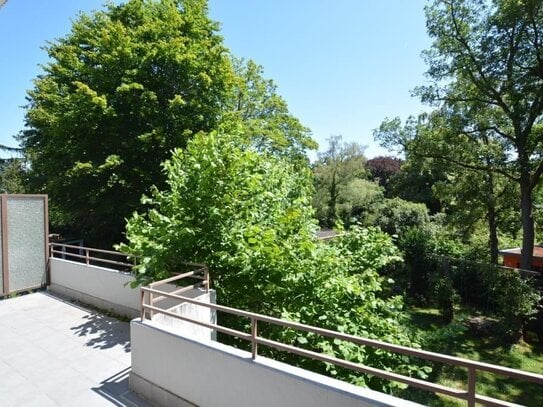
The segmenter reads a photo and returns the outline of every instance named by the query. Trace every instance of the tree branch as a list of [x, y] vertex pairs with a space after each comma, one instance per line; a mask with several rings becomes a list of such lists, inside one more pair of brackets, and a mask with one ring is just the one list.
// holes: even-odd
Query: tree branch
[[543, 159], [538, 165], [536, 169], [532, 175], [530, 181], [530, 190], [533, 190], [537, 185], [543, 174]]
[[508, 105], [504, 101], [499, 92], [490, 85], [486, 76], [481, 67], [481, 65], [475, 56], [471, 47], [465, 38], [461, 35], [455, 10], [454, 1], [449, 3], [451, 16], [454, 28], [454, 37], [466, 51], [469, 58], [472, 62], [476, 70], [484, 84], [482, 84], [475, 76], [471, 69], [467, 70], [474, 84], [482, 91], [487, 94], [490, 93], [496, 101], [497, 105], [501, 107], [510, 118], [512, 113]]
[[508, 179], [513, 181], [518, 182], [521, 180], [519, 178], [512, 175], [501, 169], [494, 167], [490, 167], [473, 164], [469, 164], [455, 159], [450, 156], [446, 156], [438, 154], [430, 153], [422, 153], [415, 150], [410, 150], [414, 155], [423, 158], [431, 158], [441, 160], [452, 163], [461, 167], [467, 169], [475, 171], [482, 171], [486, 172], [491, 171], [502, 175]]

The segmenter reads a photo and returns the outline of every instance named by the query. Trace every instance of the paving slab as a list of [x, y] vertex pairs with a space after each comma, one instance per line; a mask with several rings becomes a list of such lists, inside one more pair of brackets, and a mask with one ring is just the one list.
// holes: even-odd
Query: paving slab
[[0, 300], [0, 385], [1, 403], [2, 407], [19, 406], [109, 406], [128, 407], [151, 406], [147, 402], [137, 397], [128, 387], [128, 378], [130, 371], [130, 329], [129, 324], [54, 295], [46, 291]]

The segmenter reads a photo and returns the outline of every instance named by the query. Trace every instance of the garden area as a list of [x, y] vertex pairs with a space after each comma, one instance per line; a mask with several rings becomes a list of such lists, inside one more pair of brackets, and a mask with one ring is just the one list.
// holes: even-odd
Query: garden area
[[[409, 316], [409, 325], [416, 333], [424, 349], [467, 359], [536, 373], [543, 374], [543, 348], [541, 296], [542, 278], [539, 274], [485, 263], [458, 259], [436, 254], [436, 240], [415, 239], [413, 235], [410, 246], [404, 245], [406, 263], [402, 271], [405, 285], [408, 289], [406, 297], [406, 310]], [[543, 390], [541, 386], [480, 371], [477, 377], [476, 393], [523, 405], [532, 406], [543, 405]], [[467, 381], [467, 369], [435, 363], [431, 363], [432, 370], [428, 378], [433, 382], [455, 388], [465, 388]], [[442, 395], [436, 395], [413, 389], [406, 389], [397, 393], [403, 397], [433, 406], [459, 406], [464, 405], [461, 401]], [[410, 255], [409, 247], [416, 248], [417, 256]]]
[[[458, 306], [455, 311], [455, 320], [450, 324], [445, 324], [439, 310], [435, 308], [421, 308], [413, 307], [409, 309], [411, 324], [418, 330], [420, 335], [431, 338], [441, 334], [443, 335], [435, 345], [438, 351], [450, 355], [503, 366], [535, 373], [543, 374], [543, 344], [535, 342], [528, 343], [522, 340], [512, 346], [497, 335], [496, 320], [483, 314], [472, 308], [463, 306]], [[543, 405], [543, 391], [539, 385], [503, 378], [492, 374], [482, 373], [478, 376], [476, 391], [481, 394], [495, 397], [526, 406], [538, 406]], [[462, 388], [467, 381], [467, 373], [465, 369], [449, 367], [438, 367], [431, 374], [432, 381], [448, 386]], [[432, 406], [461, 406], [466, 404], [458, 400], [443, 395], [432, 395], [426, 392], [410, 390], [408, 397]]]

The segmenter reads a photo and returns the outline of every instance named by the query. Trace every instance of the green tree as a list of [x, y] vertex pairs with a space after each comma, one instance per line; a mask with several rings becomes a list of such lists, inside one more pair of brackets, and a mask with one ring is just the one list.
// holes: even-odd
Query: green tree
[[427, 225], [430, 221], [427, 207], [423, 204], [403, 200], [399, 198], [393, 198], [383, 200], [376, 209], [376, 218], [375, 223], [384, 231], [391, 235], [400, 235], [411, 228], [422, 228]]
[[478, 133], [474, 138], [471, 134], [462, 136], [458, 131], [461, 120], [458, 116], [454, 119], [440, 109], [428, 114], [423, 114], [416, 119], [411, 118], [402, 126], [399, 119], [385, 121], [375, 134], [385, 146], [400, 146], [407, 156], [406, 167], [411, 165], [415, 168], [426, 168], [426, 173], [440, 174], [425, 189], [446, 213], [448, 221], [467, 239], [481, 221], [487, 222], [489, 255], [492, 262], [497, 263], [499, 246], [498, 237], [500, 228], [508, 232], [515, 226], [511, 219], [512, 209], [517, 195], [515, 185], [493, 169], [504, 164], [505, 157], [502, 148], [490, 135]]
[[[329, 244], [319, 242], [314, 235], [316, 225], [310, 204], [312, 189], [311, 176], [308, 166], [301, 172], [299, 163], [267, 152], [258, 151], [244, 135], [211, 134], [197, 136], [189, 142], [185, 150], [176, 149], [172, 157], [164, 166], [167, 176], [167, 188], [163, 190], [154, 189], [150, 197], [144, 200], [150, 207], [146, 213], [134, 214], [127, 226], [128, 243], [120, 245], [120, 250], [143, 258], [137, 269], [137, 280], [139, 284], [166, 277], [180, 269], [182, 260], [208, 263], [221, 304], [392, 342], [416, 346], [413, 337], [402, 323], [405, 319], [401, 297], [384, 298], [382, 291], [387, 283], [378, 273], [379, 269], [401, 260], [389, 236], [376, 230], [355, 229], [345, 238]], [[369, 349], [361, 352], [359, 348], [309, 335], [298, 336], [291, 331], [263, 327], [262, 335], [300, 346], [310, 345], [314, 349], [351, 360], [414, 374], [425, 374], [417, 365], [404, 358]], [[383, 390], [391, 387], [379, 379], [357, 375], [319, 363], [288, 357], [289, 362]], [[237, 328], [246, 323], [223, 318], [221, 322]], [[280, 353], [276, 357], [286, 357]]]
[[21, 194], [26, 192], [25, 187], [25, 183], [26, 167], [24, 159], [20, 158], [12, 158], [8, 159], [2, 159], [0, 162], [0, 192], [12, 194]]
[[19, 194], [25, 192], [25, 178], [27, 170], [27, 166], [24, 158], [21, 157], [22, 152], [20, 148], [15, 148], [3, 145], [0, 145], [0, 150], [7, 153], [10, 153], [11, 157], [9, 158], [0, 158], [0, 192], [4, 193]]
[[392, 198], [397, 197], [407, 201], [426, 204], [432, 215], [441, 211], [441, 203], [436, 197], [433, 190], [435, 184], [446, 179], [446, 175], [442, 166], [417, 150], [413, 141], [419, 133], [421, 117], [426, 117], [422, 114], [420, 118], [409, 117], [402, 125], [400, 118], [386, 119], [380, 124], [379, 128], [374, 130], [374, 138], [384, 147], [392, 151], [396, 150], [406, 157], [400, 168], [400, 171], [390, 178], [387, 196]]
[[277, 92], [277, 87], [273, 81], [263, 77], [263, 67], [250, 60], [246, 61], [233, 58], [233, 65], [236, 76], [235, 85], [232, 91], [232, 95], [229, 99], [223, 119], [225, 131], [229, 129], [236, 131], [242, 130], [245, 135], [259, 151], [266, 151], [276, 155], [296, 160], [307, 161], [306, 150], [313, 150], [317, 148], [316, 142], [312, 139], [310, 130], [301, 124], [298, 119], [291, 115], [286, 102]]
[[[348, 229], [352, 223], [357, 223], [363, 225], [372, 225], [372, 223], [376, 210], [384, 198], [383, 189], [377, 183], [363, 179], [356, 178], [340, 189], [337, 201], [337, 209], [338, 217]], [[317, 205], [316, 208], [321, 208], [326, 207], [326, 205]], [[317, 211], [317, 218], [319, 214]]]
[[328, 140], [329, 146], [325, 152], [319, 153], [318, 158], [313, 167], [316, 189], [316, 194], [314, 204], [317, 209], [317, 213], [320, 221], [325, 227], [334, 227], [336, 223], [339, 219], [338, 214], [338, 201], [343, 190], [349, 186], [352, 181], [358, 178], [363, 179], [367, 178], [364, 164], [366, 160], [364, 156], [364, 147], [356, 143], [342, 143], [342, 136], [335, 136]]
[[44, 72], [34, 81], [34, 89], [29, 91], [26, 121], [28, 128], [21, 136], [21, 143], [30, 162], [30, 191], [49, 193], [52, 208], [66, 224], [73, 225], [96, 245], [107, 245], [120, 239], [124, 226], [124, 219], [140, 206], [140, 197], [153, 184], [164, 186], [164, 179], [160, 165], [170, 154], [172, 148], [182, 146], [196, 133], [213, 129], [221, 116], [223, 106], [230, 96], [234, 77], [228, 52], [217, 32], [219, 25], [208, 18], [206, 0], [165, 0], [155, 1], [132, 0], [120, 5], [108, 4], [105, 11], [80, 16], [74, 21], [70, 34], [45, 46], [50, 60], [43, 68]]
[[543, 161], [541, 153], [543, 146], [542, 130], [543, 102], [543, 44], [541, 40], [543, 23], [543, 4], [538, 0], [437, 0], [426, 8], [428, 33], [434, 41], [430, 49], [424, 54], [429, 67], [427, 75], [434, 82], [417, 90], [423, 101], [439, 106], [449, 128], [457, 135], [456, 139], [471, 139], [475, 143], [486, 137], [493, 139], [490, 145], [502, 147], [503, 160], [494, 162], [490, 166], [465, 162], [461, 159], [453, 158], [458, 163], [476, 170], [497, 172], [518, 185], [520, 196], [519, 202], [523, 235], [521, 267], [530, 269], [534, 242], [533, 193], [543, 174]]
[[453, 165], [450, 169], [447, 180], [439, 183], [434, 186], [435, 193], [443, 203], [444, 210], [447, 214], [447, 222], [452, 225], [467, 238], [473, 235], [482, 224], [486, 224], [489, 259], [491, 263], [497, 264], [499, 260], [498, 255], [500, 244], [500, 232], [510, 235], [516, 233], [520, 227], [515, 210], [518, 194], [514, 186], [498, 174], [491, 171], [473, 171]]
[[389, 184], [392, 177], [399, 173], [403, 162], [400, 158], [389, 156], [378, 156], [366, 161], [366, 167], [370, 173], [371, 178], [379, 183], [380, 186], [384, 188], [389, 198]]
[[281, 266], [296, 254], [288, 254], [288, 248], [296, 247], [303, 241], [311, 242], [316, 228], [309, 205], [312, 189], [309, 170], [300, 171], [290, 160], [257, 151], [242, 133], [234, 136], [213, 133], [197, 135], [189, 144], [186, 150], [176, 149], [171, 159], [164, 164], [168, 188], [163, 191], [153, 188], [151, 196], [143, 200], [151, 207], [146, 214], [135, 214], [127, 224], [127, 238], [131, 244], [120, 248], [146, 257], [137, 279], [142, 283], [170, 275], [182, 259], [206, 263], [213, 272], [213, 280], [222, 302], [261, 311], [268, 311], [267, 304], [274, 301], [276, 290], [270, 291], [271, 283], [277, 284], [290, 269]]

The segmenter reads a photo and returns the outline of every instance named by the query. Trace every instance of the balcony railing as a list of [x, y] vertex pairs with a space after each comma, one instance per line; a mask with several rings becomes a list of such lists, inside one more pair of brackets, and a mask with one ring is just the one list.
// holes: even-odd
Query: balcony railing
[[[143, 304], [147, 304], [151, 307], [166, 311], [160, 313], [167, 315], [178, 315], [169, 311], [154, 307], [154, 305], [169, 298], [183, 298], [179, 294], [196, 289], [204, 288], [206, 292], [209, 292], [209, 275], [207, 266], [201, 264], [184, 262], [183, 265], [191, 267], [193, 269], [183, 273], [177, 273], [172, 277], [151, 283], [148, 287], [142, 287], [141, 292], [141, 301], [142, 305], [141, 312], [141, 317], [142, 321], [146, 319], [146, 313], [152, 319], [154, 314], [154, 310], [150, 308], [148, 309], [143, 307]], [[156, 289], [161, 286], [172, 285], [178, 285], [183, 280], [188, 278], [201, 281], [190, 285], [186, 285], [168, 292]], [[148, 299], [144, 293], [148, 293]], [[197, 300], [195, 304], [201, 304]], [[206, 326], [211, 327], [208, 323]], [[183, 319], [184, 317], [178, 318]]]
[[82, 246], [58, 243], [50, 243], [50, 257], [60, 258], [84, 263], [87, 265], [101, 265], [106, 264], [109, 266], [121, 271], [131, 271], [135, 264], [136, 257], [127, 255], [122, 253], [108, 250], [90, 248]]
[[[536, 374], [499, 366], [392, 344], [384, 342], [341, 333], [300, 323], [289, 321], [228, 307], [199, 301], [180, 295], [186, 288], [181, 288], [171, 292], [166, 292], [159, 289], [162, 285], [174, 281], [178, 283], [181, 279], [194, 276], [193, 272], [175, 276], [169, 279], [156, 282], [146, 287], [141, 287], [141, 314], [142, 322], [151, 318], [153, 314], [158, 313], [184, 321], [190, 322], [250, 342], [253, 359], [257, 357], [259, 344], [283, 351], [379, 377], [383, 379], [403, 383], [413, 387], [436, 393], [447, 395], [461, 400], [465, 400], [470, 407], [478, 403], [489, 406], [513, 406], [514, 404], [501, 400], [476, 393], [477, 376], [478, 372], [485, 372], [535, 383], [543, 385], [543, 375]], [[467, 369], [467, 381], [465, 389], [458, 389], [356, 363], [259, 336], [258, 323], [272, 324], [283, 328], [306, 332], [359, 345], [371, 347], [391, 352]], [[206, 307], [216, 311], [225, 313], [248, 319], [251, 327], [250, 332], [244, 332], [216, 324], [198, 320], [157, 307], [156, 303], [165, 299], [170, 299]], [[206, 275], [201, 278], [209, 288], [207, 269], [205, 269]], [[186, 290], [194, 287], [190, 286]]]

